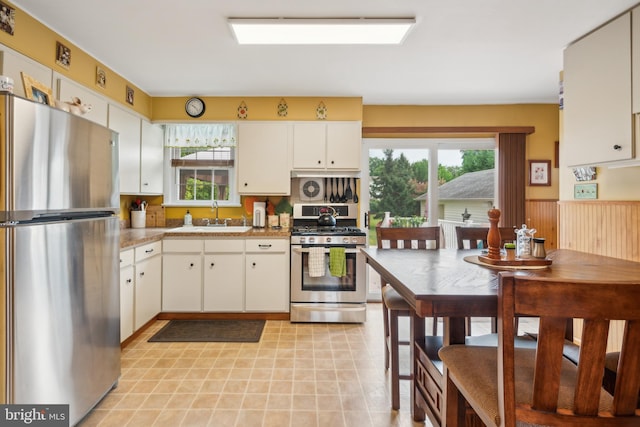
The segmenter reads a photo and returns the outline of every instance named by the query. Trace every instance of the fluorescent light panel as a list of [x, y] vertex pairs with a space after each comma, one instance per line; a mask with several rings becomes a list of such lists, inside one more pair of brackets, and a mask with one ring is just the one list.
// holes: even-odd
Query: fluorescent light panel
[[348, 44], [401, 44], [409, 31], [415, 23], [414, 18], [392, 19], [345, 18], [335, 19], [275, 18], [271, 19], [251, 18], [245, 19], [229, 18], [228, 22], [239, 44], [270, 45], [325, 45]]

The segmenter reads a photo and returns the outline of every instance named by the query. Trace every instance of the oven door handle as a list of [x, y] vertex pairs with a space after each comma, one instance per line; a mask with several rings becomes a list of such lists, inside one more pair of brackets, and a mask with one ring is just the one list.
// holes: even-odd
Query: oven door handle
[[[309, 253], [309, 248], [305, 248], [297, 247], [292, 246], [292, 251], [298, 253]], [[360, 249], [358, 248], [346, 248], [345, 250], [345, 254], [356, 254], [360, 253]], [[329, 253], [329, 248], [325, 248], [325, 253]]]

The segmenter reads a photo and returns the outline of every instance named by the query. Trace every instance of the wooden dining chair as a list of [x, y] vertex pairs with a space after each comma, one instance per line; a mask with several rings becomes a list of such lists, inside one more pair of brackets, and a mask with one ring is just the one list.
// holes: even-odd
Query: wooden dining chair
[[[521, 276], [511, 272], [500, 272], [499, 278], [498, 310], [499, 316], [498, 348], [454, 345], [444, 347], [438, 352], [445, 365], [446, 426], [451, 427], [464, 425], [466, 401], [486, 426], [513, 426], [517, 424], [560, 426], [640, 426], [640, 411], [636, 409], [640, 384], [640, 310], [636, 309], [640, 297], [640, 278], [631, 278], [627, 281], [594, 282], [587, 279], [580, 281], [566, 281], [538, 276]], [[622, 345], [618, 358], [613, 396], [602, 387], [607, 357], [606, 351], [610, 320], [622, 320], [625, 324]], [[514, 348], [514, 320], [517, 315], [540, 317], [537, 349]], [[567, 320], [583, 319], [579, 363], [575, 365], [562, 356]]]
[[[400, 341], [398, 327], [399, 317], [408, 317], [411, 326], [413, 311], [409, 304], [390, 286], [382, 279], [382, 301], [385, 350], [385, 369], [391, 369], [391, 386], [392, 408], [399, 409], [399, 379], [405, 379], [412, 380], [411, 374], [400, 374], [399, 367], [399, 346], [411, 344], [407, 341]], [[384, 227], [377, 226], [376, 230], [377, 244], [380, 249], [390, 248], [397, 249], [417, 250], [440, 249], [441, 226], [406, 228]], [[434, 335], [437, 331], [436, 318], [434, 322]]]
[[[455, 227], [458, 250], [471, 249], [488, 248], [487, 236], [489, 231], [489, 227], [476, 227], [457, 226]], [[514, 227], [500, 227], [498, 228], [501, 238], [501, 248], [505, 243], [514, 241], [516, 236]], [[466, 318], [466, 335], [472, 335], [472, 318]], [[491, 333], [497, 333], [497, 318], [491, 318]], [[516, 318], [516, 324], [519, 322]]]
[[[476, 249], [480, 248], [480, 241], [483, 249], [488, 248], [487, 238], [489, 227], [475, 227], [455, 226], [458, 249]], [[513, 227], [500, 227], [498, 228], [501, 238], [501, 247], [505, 243], [515, 241], [516, 235]]]

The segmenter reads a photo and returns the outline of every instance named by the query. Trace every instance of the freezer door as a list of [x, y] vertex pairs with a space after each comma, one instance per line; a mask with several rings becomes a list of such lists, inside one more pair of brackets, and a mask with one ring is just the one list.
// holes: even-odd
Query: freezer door
[[7, 243], [8, 273], [8, 303], [8, 383], [7, 398], [10, 403], [39, 404], [70, 404], [70, 425], [75, 425], [116, 383], [120, 374], [119, 279], [119, 226], [117, 217], [20, 226], [5, 231]]
[[4, 100], [6, 116], [3, 121], [4, 126], [2, 139], [6, 162], [3, 173], [6, 180], [1, 211], [9, 212], [1, 220], [27, 220], [41, 212], [64, 211], [119, 210], [118, 157], [117, 134], [104, 127], [78, 116], [41, 104], [10, 95], [1, 95], [0, 100]]

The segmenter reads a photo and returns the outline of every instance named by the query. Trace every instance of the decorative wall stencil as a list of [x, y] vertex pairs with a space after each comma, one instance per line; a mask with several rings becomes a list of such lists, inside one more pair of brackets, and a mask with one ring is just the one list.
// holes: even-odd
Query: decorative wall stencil
[[126, 87], [126, 100], [130, 105], [134, 105], [134, 91], [131, 87], [127, 86]]
[[3, 2], [0, 2], [0, 30], [1, 30], [11, 35], [14, 35], [15, 23], [15, 9], [11, 7]]
[[321, 101], [318, 106], [316, 110], [316, 115], [317, 119], [321, 120], [325, 120], [327, 117], [328, 112], [327, 108], [324, 103], [324, 102]]
[[279, 117], [286, 117], [288, 113], [288, 106], [285, 100], [282, 98], [279, 102], [277, 108], [277, 113]]
[[71, 57], [71, 53], [70, 49], [61, 43], [56, 41], [56, 63], [64, 68], [68, 69], [70, 67]]
[[106, 88], [106, 74], [105, 70], [98, 66], [96, 68], [96, 85], [102, 88]]
[[248, 115], [248, 108], [245, 102], [243, 101], [242, 101], [239, 106], [237, 112], [237, 117], [240, 119], [247, 119]]

